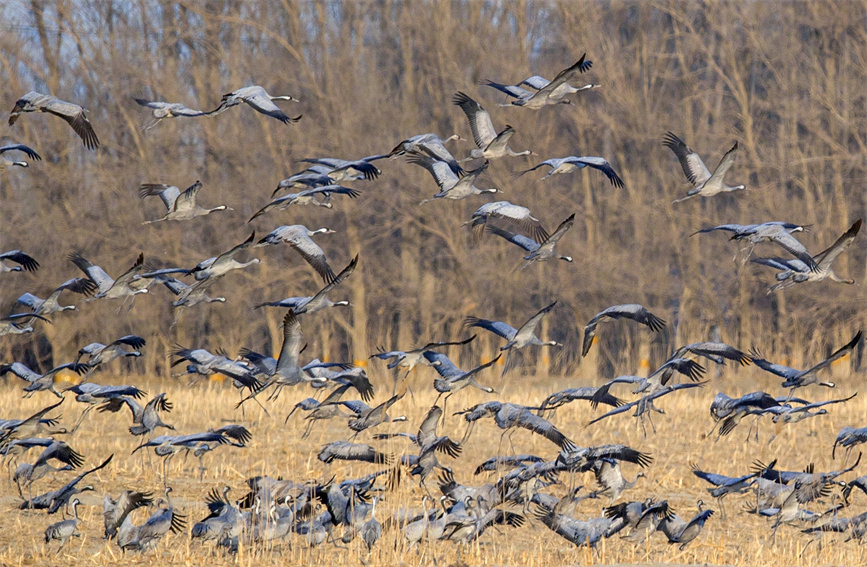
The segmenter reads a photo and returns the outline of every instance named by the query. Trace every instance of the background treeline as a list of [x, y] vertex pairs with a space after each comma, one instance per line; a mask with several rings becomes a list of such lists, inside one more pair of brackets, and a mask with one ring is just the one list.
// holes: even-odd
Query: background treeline
[[[0, 108], [11, 109], [17, 97], [33, 88], [85, 106], [103, 145], [98, 152], [88, 152], [63, 121], [42, 114], [26, 117], [0, 135], [35, 147], [46, 160], [0, 174], [0, 249], [21, 248], [43, 264], [36, 274], [4, 274], [0, 280], [0, 308], [6, 313], [24, 290], [41, 296], [79, 272], [64, 256], [76, 250], [115, 276], [129, 267], [140, 250], [154, 266], [191, 266], [244, 240], [254, 228], [260, 237], [282, 223], [331, 228], [339, 232], [317, 238], [337, 271], [359, 252], [360, 268], [331, 298], [352, 300], [352, 308], [336, 308], [302, 319], [310, 356], [364, 360], [375, 347], [405, 347], [461, 335], [461, 319], [470, 314], [519, 323], [555, 298], [560, 302], [540, 331], [568, 346], [527, 360], [526, 371], [566, 376], [636, 372], [643, 359], [655, 366], [678, 344], [716, 337], [746, 349], [753, 345], [794, 365], [846, 342], [864, 322], [867, 235], [862, 235], [834, 266], [838, 274], [856, 279], [855, 287], [824, 282], [766, 295], [773, 271], [732, 260], [739, 247], [720, 234], [688, 237], [696, 229], [717, 223], [783, 220], [813, 225], [800, 239], [814, 252], [824, 249], [864, 213], [867, 153], [867, 2], [712, 2], [434, 1], [148, 0], [13, 0], [0, 9]], [[518, 130], [510, 145], [539, 155], [495, 161], [480, 186], [499, 186], [506, 200], [529, 207], [550, 231], [574, 211], [578, 219], [560, 246], [576, 263], [552, 262], [519, 272], [521, 250], [491, 235], [475, 245], [461, 223], [490, 196], [417, 205], [437, 190], [428, 173], [399, 159], [376, 162], [383, 172], [375, 182], [353, 182], [363, 195], [355, 201], [336, 197], [333, 208], [295, 207], [244, 222], [267, 201], [278, 181], [304, 168], [297, 159], [326, 156], [351, 159], [388, 151], [401, 139], [424, 132], [471, 137], [465, 117], [449, 100], [460, 89], [488, 108], [498, 129], [510, 123]], [[252, 310], [257, 302], [315, 293], [321, 283], [293, 250], [283, 246], [254, 250], [262, 264], [227, 277], [211, 290], [230, 301], [187, 310], [174, 328], [170, 293], [161, 286], [116, 315], [117, 302], [93, 302], [54, 317], [34, 334], [0, 339], [0, 361], [23, 360], [44, 368], [68, 360], [81, 345], [134, 332], [149, 339], [146, 355], [128, 370], [165, 376], [168, 351], [176, 344], [237, 352], [242, 345], [271, 352], [279, 348], [281, 310]], [[280, 105], [303, 120], [290, 127], [241, 107], [211, 119], [167, 121], [149, 132], [140, 129], [150, 112], [134, 104], [133, 97], [153, 97], [210, 111], [222, 94], [251, 83], [302, 101]], [[583, 77], [603, 88], [572, 97], [575, 103], [535, 111], [500, 107], [502, 95], [477, 83], [487, 78], [510, 84], [537, 73], [550, 78], [586, 52], [594, 67]], [[727, 181], [748, 185], [748, 192], [672, 205], [688, 189], [675, 156], [660, 143], [667, 129], [683, 137], [713, 167], [736, 139], [742, 148]], [[139, 201], [136, 188], [145, 181], [185, 186], [203, 180], [202, 205], [227, 204], [235, 210], [188, 222], [140, 225], [164, 213], [158, 200]], [[670, 322], [660, 337], [634, 325], [607, 325], [590, 359], [580, 361], [580, 329], [599, 309], [623, 302], [640, 302]], [[610, 160], [627, 185], [614, 189], [598, 171], [580, 172], [539, 182], [541, 171], [513, 180], [511, 174], [550, 157], [601, 155]], [[452, 353], [464, 365], [492, 356], [501, 343], [483, 331], [474, 349]], [[459, 143], [452, 150], [461, 159], [472, 146]], [[779, 255], [774, 247], [761, 247], [758, 255]]]

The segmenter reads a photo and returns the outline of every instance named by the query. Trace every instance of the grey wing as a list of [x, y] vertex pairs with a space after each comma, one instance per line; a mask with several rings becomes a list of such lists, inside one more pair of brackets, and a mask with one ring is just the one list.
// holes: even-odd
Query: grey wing
[[825, 401], [821, 402], [816, 402], [803, 406], [796, 411], [803, 411], [829, 405], [840, 403], [844, 403], [852, 399], [857, 396], [857, 392], [846, 398]]
[[220, 433], [236, 441], [242, 446], [248, 443], [252, 440], [252, 436], [251, 432], [241, 425], [232, 424], [213, 430], [216, 433]]
[[115, 280], [115, 285], [126, 285], [133, 281], [136, 275], [140, 274], [144, 269], [144, 260], [143, 253], [140, 253], [134, 265]]
[[789, 379], [794, 377], [801, 373], [799, 371], [787, 366], [770, 362], [762, 357], [761, 353], [753, 347], [750, 353], [754, 364], [756, 364], [759, 368], [784, 378]]
[[564, 162], [584, 165], [602, 171], [608, 178], [613, 186], [623, 188], [624, 184], [622, 180], [607, 160], [601, 157], [589, 156], [576, 157], [572, 156], [564, 159]]
[[288, 194], [288, 195], [275, 199], [274, 199], [256, 212], [247, 222], [251, 222], [255, 219], [272, 209], [280, 206], [287, 202], [291, 203], [298, 199], [301, 194]]
[[29, 382], [33, 382], [41, 378], [41, 375], [34, 372], [22, 363], [17, 362], [5, 365], [0, 365], [0, 376], [2, 376], [8, 372], [11, 372], [20, 378]]
[[522, 248], [526, 251], [532, 253], [539, 249], [540, 244], [530, 238], [523, 235], [517, 234], [489, 223], [486, 223], [486, 230], [491, 233], [501, 237], [510, 242]]
[[[670, 369], [688, 377], [693, 381], [699, 381], [704, 374], [706, 370], [703, 366], [692, 360], [683, 358], [674, 358], [667, 361], [650, 375], [654, 376], [659, 373], [664, 373], [666, 369]], [[663, 386], [669, 380], [666, 378], [662, 382]]]
[[649, 400], [656, 399], [683, 389], [703, 388], [707, 381], [703, 382], [693, 383], [683, 383], [667, 386], [645, 397]]
[[172, 116], [177, 116], [194, 117], [203, 116], [207, 114], [206, 112], [189, 108], [181, 104], [176, 104], [171, 110]]
[[297, 196], [309, 196], [317, 194], [324, 194], [327, 199], [333, 194], [339, 194], [346, 195], [353, 199], [358, 197], [361, 192], [355, 189], [338, 185], [326, 185], [301, 191]]
[[132, 335], [125, 335], [114, 341], [111, 345], [118, 344], [124, 344], [132, 347], [137, 349], [146, 346], [146, 340], [140, 336]]
[[175, 295], [179, 296], [190, 291], [192, 287], [173, 277], [167, 276], [161, 276], [156, 278], [162, 283]]
[[525, 79], [518, 84], [518, 86], [525, 85], [530, 87], [536, 90], [539, 90], [547, 86], [550, 82], [550, 81], [538, 75], [534, 75]]
[[130, 409], [133, 419], [143, 411], [143, 408], [131, 397], [121, 395], [117, 397], [109, 398], [97, 408], [101, 412], [109, 412], [116, 413], [126, 406]]
[[426, 153], [440, 161], [446, 162], [452, 171], [457, 175], [461, 174], [463, 170], [453, 156], [443, 144], [441, 140], [438, 138], [436, 139], [419, 143], [418, 146], [420, 148]]
[[735, 233], [741, 233], [745, 232], [748, 228], [755, 228], [756, 225], [723, 224], [717, 226], [701, 229], [691, 234], [691, 236], [696, 234], [714, 232], [712, 231], [722, 230]]
[[574, 223], [575, 217], [575, 213], [573, 213], [557, 227], [557, 229], [551, 234], [546, 242], [558, 242], [563, 236], [567, 232], [571, 229]]
[[509, 142], [516, 132], [516, 130], [511, 125], [507, 125], [503, 130], [496, 134], [495, 138], [487, 145], [487, 148], [494, 150], [497, 149], [505, 149]]
[[587, 425], [592, 425], [606, 418], [619, 414], [627, 412], [640, 403], [643, 398], [622, 405], [590, 421]]
[[347, 279], [354, 271], [357, 265], [359, 258], [357, 254], [342, 271], [335, 276], [332, 282], [327, 284], [314, 296], [314, 300], [319, 297], [325, 296], [335, 287]]
[[790, 271], [806, 273], [810, 268], [800, 260], [794, 259], [770, 258], [756, 258], [751, 260], [751, 262], [766, 266], [783, 271]]
[[156, 270], [141, 274], [140, 278], [156, 278], [158, 279], [165, 276], [169, 276], [171, 274], [182, 274], [189, 275], [190, 270], [181, 268], [166, 268], [164, 269]]
[[[244, 241], [223, 254], [221, 254], [212, 261], [210, 265], [212, 265], [221, 260], [232, 258], [236, 254], [241, 251], [249, 247], [254, 242], [255, 238], [255, 231], [253, 231], [249, 237]], [[199, 264], [205, 264], [206, 261]], [[209, 266], [203, 266], [204, 269]]]
[[721, 180], [734, 163], [735, 158], [738, 147], [738, 142], [735, 142], [733, 146], [723, 157], [711, 177]]
[[245, 102], [259, 112], [277, 119], [286, 124], [297, 122], [302, 117], [300, 116], [293, 118], [285, 114], [273, 101], [261, 94], [245, 98]]
[[531, 92], [514, 85], [506, 85], [490, 81], [484, 81], [482, 84], [496, 89], [512, 97], [520, 99], [524, 98], [528, 98], [534, 94]]
[[66, 290], [83, 295], [89, 295], [95, 291], [96, 291], [96, 285], [88, 278], [72, 278], [63, 283], [55, 289], [55, 293]]
[[471, 98], [463, 92], [457, 92], [452, 99], [453, 104], [460, 106], [467, 117], [470, 124], [475, 144], [482, 149], [486, 148], [497, 136], [496, 130], [495, 130], [489, 114], [479, 103]]
[[350, 443], [345, 441], [337, 441], [323, 447], [319, 454], [319, 459], [324, 462], [329, 463], [336, 458], [342, 460], [353, 460], [376, 463], [386, 464], [390, 464], [392, 459], [390, 456], [380, 452], [369, 445], [363, 444]]
[[443, 187], [448, 183], [457, 183], [458, 177], [448, 163], [426, 154], [415, 152], [410, 152], [406, 162], [426, 168], [439, 186]]
[[463, 376], [464, 372], [457, 367], [446, 355], [432, 351], [425, 351], [423, 355], [430, 363], [440, 363], [433, 366], [437, 373], [444, 378], [449, 378]]
[[335, 279], [335, 275], [332, 269], [328, 264], [324, 251], [306, 234], [299, 234], [288, 242], [317, 273], [322, 277], [326, 284], [332, 283]]
[[30, 158], [38, 161], [42, 160], [41, 156], [37, 152], [31, 148], [23, 144], [10, 144], [8, 145], [0, 146], [0, 155], [8, 151], [20, 151], [26, 154]]
[[38, 306], [42, 304], [43, 300], [39, 298], [28, 292], [21, 295], [16, 301], [16, 303], [29, 307], [35, 310]]
[[784, 229], [782, 228], [769, 238], [799, 259], [807, 265], [813, 268], [817, 267], [816, 262], [803, 245], [797, 239]]
[[9, 260], [19, 264], [27, 271], [36, 271], [39, 267], [39, 263], [33, 258], [27, 254], [19, 250], [14, 250], [3, 253], [0, 253], [0, 260]]
[[366, 412], [370, 411], [371, 409], [367, 404], [362, 401], [358, 400], [347, 400], [343, 401], [335, 402], [336, 405], [342, 405], [347, 408], [351, 411], [357, 416], [359, 416]]
[[530, 235], [538, 242], [544, 242], [549, 238], [549, 234], [543, 228], [539, 220], [534, 218], [527, 208], [509, 203], [488, 213], [489, 219], [494, 219], [494, 223], [503, 222], [518, 229], [525, 231]]
[[0, 320], [13, 321], [26, 318], [30, 320], [27, 324], [32, 323], [33, 319], [38, 319], [47, 322], [51, 323], [50, 320], [38, 314], [34, 313], [20, 313], [16, 314], [13, 314], [0, 318]]
[[671, 132], [667, 132], [663, 140], [663, 144], [674, 152], [680, 161], [683, 171], [688, 180], [695, 186], [699, 186], [706, 182], [712, 175], [696, 152], [686, 145], [684, 141]]
[[424, 447], [436, 439], [437, 435], [436, 436], [437, 425], [443, 414], [443, 410], [438, 406], [434, 405], [427, 413], [420, 426], [416, 437], [416, 441], [419, 446]]
[[738, 362], [742, 365], [749, 365], [751, 361], [751, 357], [745, 353], [731, 346], [724, 343], [708, 342], [690, 345], [686, 348], [697, 355], [709, 357], [716, 356], [729, 359]]
[[596, 327], [599, 323], [599, 315], [590, 320], [584, 328], [584, 340], [581, 344], [581, 355], [582, 357], [586, 356], [593, 344], [593, 339], [596, 335]]
[[169, 211], [173, 210], [176, 201], [180, 194], [179, 188], [175, 186], [171, 186], [163, 184], [141, 184], [139, 190], [139, 197], [143, 199], [150, 196], [158, 196]]
[[211, 353], [203, 349], [189, 349], [178, 347], [173, 350], [171, 354], [181, 358], [172, 364], [172, 366], [176, 365], [185, 360], [192, 362], [198, 365], [205, 366], [215, 361], [215, 356]]
[[[218, 444], [225, 444], [229, 441], [222, 433], [210, 432], [202, 432], [174, 437], [168, 436], [162, 436], [167, 440], [169, 444], [177, 446], [186, 446], [198, 443], [209, 443], [214, 442]], [[151, 444], [161, 438], [159, 437], [152, 439]]]
[[619, 485], [622, 479], [619, 465], [616, 461], [609, 459], [593, 460], [593, 471], [598, 484], [602, 487], [607, 489]]
[[624, 304], [611, 307], [603, 311], [600, 315], [616, 318], [629, 318], [648, 327], [655, 332], [660, 331], [665, 325], [665, 321], [649, 312], [646, 308], [638, 304]]
[[512, 340], [518, 332], [518, 330], [503, 322], [499, 321], [495, 321], [477, 318], [478, 317], [469, 316], [464, 319], [463, 324], [463, 328], [475, 327], [479, 327], [487, 330], [507, 340]]
[[384, 352], [376, 353], [370, 356], [371, 359], [375, 357], [382, 360], [387, 360], [394, 357], [402, 357], [406, 356], [406, 352], [402, 351], [390, 351]]
[[303, 337], [300, 322], [294, 312], [290, 310], [286, 314], [283, 320], [283, 342], [277, 364], [277, 370], [289, 367], [297, 367]]
[[530, 335], [534, 333], [535, 328], [544, 316], [552, 310], [556, 306], [557, 302], [556, 301], [551, 304], [543, 308], [527, 320], [521, 327], [516, 334], [516, 338], [521, 335]]
[[56, 115], [66, 121], [81, 138], [85, 146], [89, 149], [94, 150], [99, 147], [99, 141], [90, 121], [87, 119], [85, 111], [81, 106], [51, 97], [54, 100], [42, 106], [43, 111]]
[[528, 169], [519, 171], [513, 175], [513, 178], [516, 178], [545, 166], [551, 167], [552, 169], [557, 167], [563, 162], [558, 158], [551, 158], [553, 159], [546, 160]]
[[202, 186], [201, 181], [197, 180], [194, 184], [178, 195], [175, 200], [174, 209], [176, 211], [184, 209], [195, 209], [197, 193], [201, 190]]
[[722, 486], [728, 484], [733, 478], [713, 473], [706, 472], [699, 469], [696, 464], [691, 464], [690, 466], [694, 475], [716, 486]]
[[815, 258], [821, 267], [828, 268], [839, 255], [851, 244], [861, 227], [862, 219], [858, 219], [850, 228], [847, 232], [840, 236], [834, 244], [824, 251], [819, 253]]
[[539, 434], [556, 444], [559, 448], [570, 450], [575, 448], [574, 444], [566, 436], [547, 420], [528, 411], [522, 412], [517, 421], [518, 426]]
[[150, 101], [146, 99], [134, 98], [135, 102], [140, 105], [148, 108], [155, 109], [160, 109], [165, 108], [170, 105], [170, 103], [159, 101]]
[[854, 349], [862, 337], [862, 331], [858, 331], [851, 341], [833, 353], [827, 358], [812, 368], [807, 372], [820, 370], [829, 366], [835, 361], [841, 358]]
[[113, 286], [115, 282], [102, 268], [93, 264], [76, 252], [68, 254], [68, 259], [80, 269], [88, 275], [98, 287], [100, 292], [105, 292]]
[[61, 441], [56, 441], [43, 451], [34, 464], [34, 466], [46, 463], [52, 458], [76, 468], [80, 466], [84, 463], [84, 457], [73, 449], [67, 444]]
[[568, 82], [582, 73], [588, 70], [592, 67], [592, 61], [586, 61], [586, 52], [576, 63], [560, 72], [553, 80], [538, 91], [535, 96], [542, 96], [547, 97], [558, 87], [563, 84]]
[[425, 350], [436, 347], [447, 346], [458, 346], [467, 344], [473, 341], [476, 337], [476, 335], [473, 335], [468, 338], [458, 341], [454, 341], [432, 342], [424, 346], [421, 350]]

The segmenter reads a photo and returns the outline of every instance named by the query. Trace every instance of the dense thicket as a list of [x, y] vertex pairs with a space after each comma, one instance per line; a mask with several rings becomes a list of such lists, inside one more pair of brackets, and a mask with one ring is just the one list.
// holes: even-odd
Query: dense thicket
[[[539, 372], [568, 375], [634, 371], [641, 358], [659, 362], [676, 344], [718, 336], [727, 342], [801, 360], [849, 339], [864, 320], [867, 236], [863, 234], [835, 266], [859, 284], [851, 287], [824, 282], [766, 295], [774, 274], [756, 265], [731, 261], [738, 247], [719, 234], [688, 237], [697, 228], [717, 223], [783, 220], [813, 225], [802, 240], [810, 250], [822, 250], [864, 213], [867, 150], [867, 2], [690, 2], [422, 1], [158, 0], [15, 0], [0, 9], [0, 107], [10, 110], [18, 96], [30, 90], [47, 91], [87, 107], [103, 148], [88, 152], [64, 122], [46, 115], [28, 116], [0, 134], [35, 147], [46, 160], [0, 174], [0, 249], [25, 249], [43, 264], [35, 275], [5, 274], [0, 278], [2, 310], [24, 291], [42, 294], [78, 272], [64, 257], [76, 250], [114, 274], [126, 270], [140, 250], [154, 264], [190, 266], [243, 240], [254, 227], [260, 236], [282, 223], [334, 228], [338, 233], [318, 238], [337, 270], [360, 252], [360, 268], [333, 298], [350, 298], [354, 305], [304, 317], [309, 353], [336, 359], [364, 359], [375, 346], [407, 346], [460, 334], [460, 321], [469, 314], [519, 323], [543, 305], [560, 300], [541, 331], [568, 346], [536, 362]], [[427, 172], [400, 159], [378, 162], [384, 174], [375, 182], [356, 182], [361, 198], [336, 202], [334, 208], [299, 207], [244, 223], [267, 200], [278, 181], [303, 168], [296, 160], [316, 156], [352, 158], [388, 151], [404, 137], [425, 132], [470, 136], [465, 117], [449, 100], [462, 89], [489, 109], [498, 128], [511, 123], [518, 131], [511, 144], [539, 155], [493, 162], [486, 183], [504, 190], [503, 198], [530, 207], [550, 230], [574, 211], [578, 221], [560, 246], [576, 263], [553, 262], [518, 272], [520, 250], [492, 236], [475, 245], [460, 224], [489, 197], [417, 205], [437, 189]], [[321, 282], [289, 247], [257, 249], [262, 265], [227, 277], [213, 289], [230, 300], [186, 312], [173, 329], [169, 292], [157, 288], [117, 315], [114, 302], [93, 302], [59, 315], [32, 335], [0, 338], [1, 359], [38, 359], [42, 366], [67, 360], [82, 344], [135, 332], [151, 341], [135, 371], [165, 373], [167, 353], [174, 343], [211, 348], [279, 348], [279, 310], [252, 310], [256, 302], [314, 293]], [[134, 104], [133, 97], [156, 97], [210, 110], [224, 93], [248, 84], [261, 84], [273, 94], [291, 94], [302, 103], [281, 103], [303, 120], [287, 126], [242, 107], [205, 120], [175, 120], [143, 133], [148, 112]], [[586, 52], [594, 64], [586, 79], [603, 87], [542, 111], [500, 107], [502, 95], [477, 83], [485, 78], [511, 83], [536, 73], [550, 77]], [[713, 166], [736, 139], [742, 149], [727, 180], [748, 185], [748, 192], [672, 205], [688, 188], [673, 154], [660, 144], [667, 129], [680, 135]], [[198, 178], [206, 185], [200, 196], [206, 207], [226, 203], [235, 210], [188, 222], [140, 225], [162, 213], [158, 202], [139, 201], [136, 188], [145, 181], [188, 186]], [[580, 329], [593, 314], [612, 303], [641, 302], [670, 322], [660, 338], [627, 324], [606, 327], [590, 361], [579, 362]], [[546, 158], [573, 155], [604, 155], [624, 178], [625, 189], [612, 188], [599, 172], [581, 172], [541, 182], [531, 174], [512, 181], [511, 174]], [[463, 351], [465, 364], [493, 353], [499, 342], [486, 335], [474, 351]], [[454, 152], [462, 158], [470, 146], [457, 144]]]

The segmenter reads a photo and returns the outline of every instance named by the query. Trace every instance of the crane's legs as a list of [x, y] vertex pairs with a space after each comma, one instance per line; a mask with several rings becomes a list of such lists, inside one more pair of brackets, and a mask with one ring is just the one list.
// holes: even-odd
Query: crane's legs
[[475, 424], [475, 421], [471, 421], [473, 422], [468, 422], [465, 433], [463, 437], [459, 443], [464, 444], [469, 438], [471, 434]]
[[312, 430], [313, 425], [315, 422], [315, 420], [309, 420], [309, 421], [301, 437], [303, 439], [307, 439], [309, 436]]

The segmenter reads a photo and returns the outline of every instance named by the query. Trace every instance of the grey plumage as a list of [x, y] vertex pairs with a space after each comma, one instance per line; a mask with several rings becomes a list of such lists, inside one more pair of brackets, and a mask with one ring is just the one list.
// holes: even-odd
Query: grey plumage
[[49, 543], [53, 540], [60, 540], [60, 545], [57, 551], [58, 553], [64, 546], [67, 541], [72, 537], [80, 537], [78, 530], [78, 524], [79, 520], [77, 512], [77, 508], [80, 502], [76, 497], [71, 503], [73, 514], [73, 519], [64, 520], [51, 525], [45, 530], [44, 537], [45, 543]]
[[66, 121], [81, 138], [85, 146], [93, 151], [99, 147], [99, 141], [87, 116], [85, 111], [81, 106], [61, 100], [54, 96], [31, 91], [27, 93], [17, 100], [15, 105], [10, 114], [9, 121], [10, 126], [14, 124], [22, 113], [40, 111], [49, 113], [59, 117]]
[[285, 124], [297, 122], [302, 116], [293, 117], [287, 115], [272, 101], [277, 100], [298, 101], [289, 95], [272, 96], [261, 86], [255, 85], [242, 88], [227, 94], [223, 95], [219, 106], [206, 114], [211, 115], [217, 115], [234, 106], [245, 103], [258, 112], [279, 120]]

